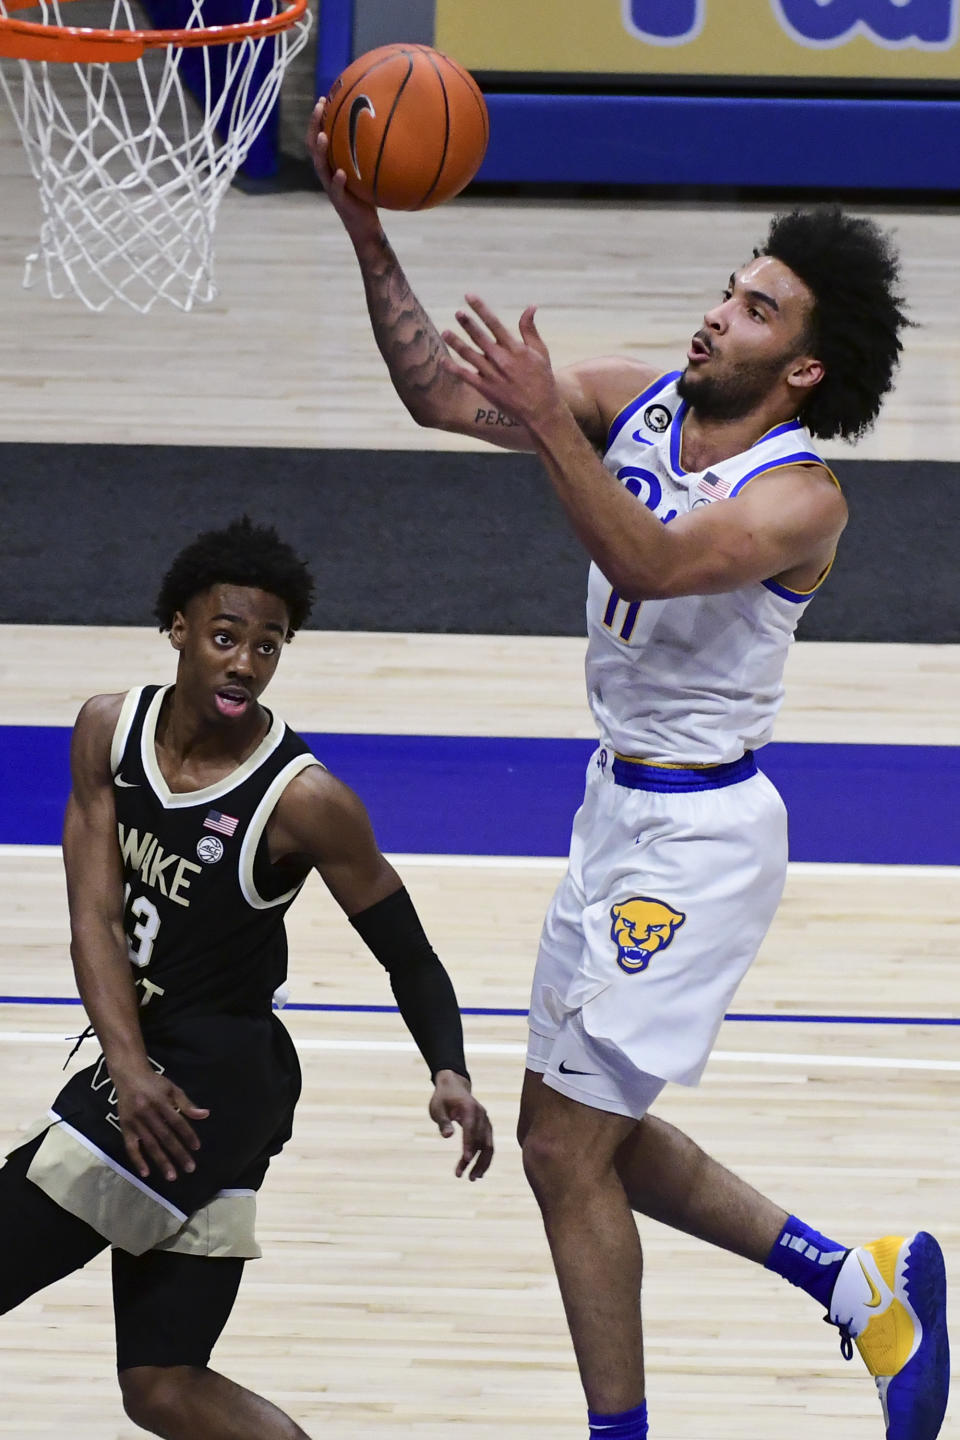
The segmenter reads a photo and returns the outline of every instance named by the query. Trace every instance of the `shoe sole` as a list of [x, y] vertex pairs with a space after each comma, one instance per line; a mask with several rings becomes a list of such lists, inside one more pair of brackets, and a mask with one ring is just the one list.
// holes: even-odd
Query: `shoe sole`
[[936, 1440], [941, 1428], [948, 1400], [950, 1373], [949, 1344], [946, 1322], [946, 1277], [942, 1251], [937, 1241], [927, 1232], [919, 1232], [908, 1244], [902, 1279], [912, 1308], [920, 1321], [922, 1337], [917, 1351], [898, 1374], [889, 1379], [886, 1392], [887, 1440]]

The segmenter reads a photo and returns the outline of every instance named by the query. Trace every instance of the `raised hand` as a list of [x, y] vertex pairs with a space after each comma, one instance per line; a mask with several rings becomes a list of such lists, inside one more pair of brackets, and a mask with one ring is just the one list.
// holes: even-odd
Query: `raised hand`
[[464, 364], [448, 361], [448, 369], [470, 385], [486, 399], [522, 422], [531, 425], [563, 401], [553, 373], [547, 348], [536, 327], [534, 306], [528, 306], [520, 317], [517, 334], [512, 334], [480, 297], [468, 294], [465, 298], [472, 313], [462, 309], [456, 313], [457, 321], [470, 343], [454, 331], [444, 331], [442, 339]]
[[326, 98], [320, 97], [311, 115], [306, 136], [307, 147], [319, 179], [348, 232], [373, 228], [380, 230], [376, 208], [354, 197], [346, 187], [346, 173], [342, 170], [332, 171], [328, 151], [328, 139], [322, 127]]

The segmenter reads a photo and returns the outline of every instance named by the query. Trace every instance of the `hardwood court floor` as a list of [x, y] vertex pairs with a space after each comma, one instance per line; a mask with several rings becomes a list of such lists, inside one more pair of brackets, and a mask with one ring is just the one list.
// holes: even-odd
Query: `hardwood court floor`
[[[595, 735], [583, 684], [584, 640], [574, 637], [500, 636], [304, 631], [286, 648], [267, 698], [296, 729], [371, 733], [527, 736], [583, 738]], [[786, 669], [786, 697], [776, 725], [776, 740], [795, 742], [956, 745], [960, 700], [960, 645], [798, 643], [792, 647]], [[121, 691], [133, 684], [174, 678], [175, 658], [166, 638], [149, 628], [0, 624], [0, 724], [72, 725], [82, 702], [92, 693]]]
[[[218, 1367], [284, 1405], [312, 1435], [377, 1440], [402, 1432], [474, 1440], [523, 1440], [541, 1431], [574, 1440], [584, 1435], [583, 1406], [549, 1258], [511, 1134], [522, 1067], [523, 1023], [517, 1016], [467, 1017], [467, 1042], [476, 1085], [498, 1128], [495, 1168], [479, 1186], [453, 1180], [454, 1149], [430, 1131], [424, 1070], [395, 1015], [288, 1010], [286, 1018], [300, 1047], [306, 1082], [294, 1139], [269, 1174], [260, 1209], [264, 1259], [252, 1264], [216, 1360]], [[960, 1030], [930, 1025], [809, 1024], [793, 1019], [727, 1023], [700, 1090], [668, 1089], [657, 1109], [748, 1179], [840, 1241], [926, 1226], [941, 1236], [954, 1284], [960, 1283], [960, 1230], [955, 1201], [960, 1173]], [[647, 1360], [654, 1433], [660, 1440], [801, 1440], [820, 1432], [850, 1440], [881, 1440], [882, 1422], [870, 1379], [844, 1361], [815, 1304], [763, 1272], [645, 1220]], [[784, 902], [760, 958], [736, 998], [738, 1014], [923, 1018], [956, 1016], [957, 874], [953, 870], [807, 866], [792, 870]], [[459, 638], [301, 635], [286, 655], [271, 696], [278, 709], [300, 727], [454, 733], [585, 734], [578, 641], [463, 641]], [[114, 1390], [108, 1272], [102, 1259], [2, 1321], [0, 1434], [134, 1440]], [[433, 940], [454, 975], [464, 1007], [524, 1008], [539, 922], [562, 862], [397, 857]], [[778, 738], [953, 744], [960, 647], [799, 646], [791, 660], [793, 683]], [[4, 628], [0, 723], [69, 723], [84, 693], [170, 673], [164, 641], [149, 632]], [[60, 862], [55, 852], [0, 852], [0, 970], [6, 995], [70, 995]], [[292, 1002], [303, 1004], [388, 1004], [385, 978], [318, 883], [311, 882], [290, 916]], [[0, 1005], [0, 1068], [6, 1141], [48, 1105], [59, 1084], [65, 1036], [80, 1029], [76, 1007]]]
[[[306, 1083], [293, 1142], [271, 1171], [261, 1207], [264, 1259], [252, 1266], [216, 1364], [290, 1409], [311, 1433], [377, 1440], [404, 1430], [490, 1440], [547, 1431], [573, 1439], [584, 1432], [573, 1365], [544, 1244], [511, 1136], [521, 1066], [522, 1022], [514, 1018], [467, 1020], [467, 1038], [475, 1084], [498, 1126], [499, 1152], [492, 1173], [477, 1187], [453, 1181], [453, 1149], [430, 1133], [422, 1063], [404, 1045], [397, 1017], [290, 1012], [287, 1021], [301, 1048]], [[954, 1201], [960, 1176], [960, 1042], [955, 1028], [728, 1024], [700, 1091], [669, 1090], [658, 1109], [751, 1181], [842, 1241], [924, 1225], [941, 1235], [955, 1281], [960, 1236]], [[868, 1440], [881, 1432], [870, 1383], [843, 1362], [813, 1303], [763, 1273], [649, 1222], [640, 1223], [647, 1250], [646, 1309], [652, 1414], [661, 1440], [805, 1437], [824, 1424], [847, 1440]], [[738, 995], [737, 1007], [754, 1013], [941, 1014], [948, 1009], [956, 946], [955, 875], [830, 874], [796, 873], [762, 958]], [[5, 1320], [0, 1361], [5, 1434], [132, 1436], [112, 1389], [108, 1275], [102, 1259]], [[429, 931], [454, 973], [463, 1005], [523, 1007], [538, 921], [560, 864], [451, 868], [409, 861], [402, 866]], [[68, 994], [59, 862], [52, 858], [0, 858], [4, 914], [0, 963], [10, 989], [31, 994]], [[291, 913], [292, 998], [299, 1003], [383, 1004], [390, 998], [381, 972], [317, 884]], [[76, 1009], [5, 1006], [0, 1011], [0, 1071], [7, 1136], [50, 1103], [66, 1047], [40, 1038], [77, 1032]]]

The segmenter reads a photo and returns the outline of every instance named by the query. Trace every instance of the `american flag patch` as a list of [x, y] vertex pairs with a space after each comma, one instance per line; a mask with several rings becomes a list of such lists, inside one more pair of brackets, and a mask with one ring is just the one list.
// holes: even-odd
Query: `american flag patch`
[[239, 818], [230, 816], [214, 810], [209, 810], [205, 819], [203, 827], [228, 836], [233, 835], [239, 823]]
[[698, 491], [707, 495], [723, 498], [728, 495], [732, 487], [733, 482], [722, 478], [708, 471], [701, 479], [696, 487]]

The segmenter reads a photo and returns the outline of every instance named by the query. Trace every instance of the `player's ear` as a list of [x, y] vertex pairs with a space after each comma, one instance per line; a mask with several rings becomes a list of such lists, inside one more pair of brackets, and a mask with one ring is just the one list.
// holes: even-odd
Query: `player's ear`
[[172, 647], [179, 652], [184, 648], [187, 626], [187, 622], [183, 612], [178, 610], [174, 615], [169, 632], [169, 639]]
[[787, 383], [795, 388], [807, 390], [816, 386], [823, 378], [826, 372], [823, 362], [811, 356], [801, 356], [787, 373]]

